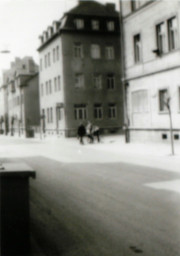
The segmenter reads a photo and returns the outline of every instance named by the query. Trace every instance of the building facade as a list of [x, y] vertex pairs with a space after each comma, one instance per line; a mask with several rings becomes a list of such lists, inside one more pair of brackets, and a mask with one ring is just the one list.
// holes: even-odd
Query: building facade
[[94, 1], [79, 1], [78, 5], [67, 13], [58, 21], [54, 21], [52, 25], [40, 36], [40, 46], [38, 49], [40, 57], [40, 101], [42, 130], [48, 134], [61, 134], [67, 136], [75, 136], [77, 129], [80, 122], [88, 120], [104, 129], [108, 131], [113, 132], [121, 128], [123, 124], [123, 106], [122, 89], [120, 75], [120, 38], [119, 15], [113, 4], [109, 4], [103, 5]]
[[13, 135], [17, 133], [19, 136], [23, 134], [30, 137], [29, 131], [40, 128], [40, 118], [39, 95], [39, 82], [38, 67], [35, 63], [31, 57], [24, 57], [23, 59], [17, 58], [11, 64], [10, 69], [3, 72], [3, 84], [2, 89], [4, 92], [4, 108], [5, 112], [4, 113], [5, 133]]
[[120, 1], [122, 18], [122, 24], [124, 36], [124, 75], [123, 73], [124, 88], [126, 95], [126, 123], [129, 129], [131, 141], [170, 141], [170, 110], [172, 115], [173, 135], [175, 140], [179, 140], [180, 136], [180, 60], [179, 56], [180, 52], [180, 3], [178, 0], [170, 1], [163, 0], [155, 1], [142, 1], [135, 0], [131, 1]]

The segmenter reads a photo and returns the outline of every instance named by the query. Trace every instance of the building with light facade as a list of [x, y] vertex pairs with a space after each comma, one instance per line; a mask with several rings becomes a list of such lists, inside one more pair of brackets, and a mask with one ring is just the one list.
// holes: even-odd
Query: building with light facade
[[180, 136], [180, 46], [180, 3], [178, 0], [170, 1], [163, 0], [155, 1], [130, 1], [120, 1], [122, 18], [122, 22], [124, 38], [124, 70], [123, 79], [125, 92], [126, 108], [126, 123], [129, 129], [130, 135], [130, 141], [170, 141], [170, 118], [168, 105], [172, 115], [173, 136], [175, 140], [179, 140]]
[[28, 132], [31, 130], [39, 130], [40, 128], [39, 88], [38, 84], [39, 82], [38, 67], [35, 63], [32, 57], [24, 57], [23, 59], [17, 58], [11, 64], [10, 69], [3, 72], [3, 85], [0, 90], [3, 90], [4, 98], [4, 119], [5, 133], [13, 135], [16, 134], [29, 136]]
[[58, 21], [54, 21], [40, 37], [40, 45], [38, 49], [40, 60], [40, 70], [39, 83], [40, 97], [41, 119], [41, 126], [44, 133], [48, 135], [53, 134], [58, 134], [68, 137], [76, 135], [78, 125], [82, 122], [86, 123], [88, 120], [97, 125], [108, 132], [114, 132], [122, 128], [123, 122], [123, 113], [122, 90], [120, 74], [120, 39], [119, 14], [115, 9], [115, 4], [108, 4], [104, 5], [94, 1], [79, 1], [78, 5], [69, 11]]

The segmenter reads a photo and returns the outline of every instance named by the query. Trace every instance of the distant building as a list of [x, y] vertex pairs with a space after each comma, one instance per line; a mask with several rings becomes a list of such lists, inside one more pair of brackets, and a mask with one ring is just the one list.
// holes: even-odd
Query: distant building
[[123, 112], [122, 91], [120, 75], [120, 39], [119, 14], [115, 9], [115, 5], [110, 3], [103, 5], [94, 1], [79, 1], [78, 5], [69, 11], [58, 21], [54, 21], [52, 25], [40, 36], [40, 46], [38, 49], [40, 57], [40, 95], [41, 123], [43, 131], [49, 134], [61, 134], [67, 136], [74, 136], [80, 122], [89, 120], [110, 132], [114, 132], [122, 127], [123, 123]]
[[4, 71], [3, 76], [3, 85], [1, 89], [4, 90], [5, 114], [4, 112], [5, 134], [9, 133], [14, 136], [14, 133], [18, 133], [19, 135], [24, 134], [27, 136], [30, 136], [29, 132], [33, 129], [37, 129], [40, 125], [39, 94], [39, 90], [38, 81], [39, 83], [38, 67], [35, 63], [31, 57], [24, 57], [23, 59], [17, 58], [12, 62], [9, 70]]
[[170, 137], [169, 130], [170, 125], [167, 104], [170, 98], [170, 107], [172, 114], [172, 118], [174, 133], [174, 139], [180, 140], [180, 4], [178, 0], [170, 1], [135, 1], [128, 1], [120, 1], [123, 20], [125, 66], [124, 83], [126, 90], [127, 111], [126, 122], [129, 127], [131, 141], [168, 141]]

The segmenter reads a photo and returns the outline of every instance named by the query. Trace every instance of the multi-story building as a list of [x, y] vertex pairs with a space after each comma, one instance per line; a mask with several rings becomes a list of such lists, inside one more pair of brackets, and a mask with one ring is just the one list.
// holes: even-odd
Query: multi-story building
[[103, 128], [112, 132], [122, 127], [123, 119], [123, 112], [122, 91], [120, 75], [120, 38], [119, 15], [115, 9], [115, 5], [110, 3], [103, 5], [94, 1], [79, 1], [78, 5], [69, 11], [58, 21], [54, 21], [52, 25], [40, 36], [40, 45], [38, 49], [40, 57], [40, 104], [43, 130], [48, 134], [56, 133], [68, 136], [75, 136], [77, 127], [81, 121], [89, 121]]
[[180, 137], [180, 60], [179, 56], [180, 52], [180, 4], [179, 0], [169, 1], [162, 0], [158, 1], [140, 1], [136, 0], [128, 1], [120, 1], [121, 9], [124, 38], [124, 71], [123, 78], [126, 95], [126, 121], [129, 126], [130, 136], [131, 141], [137, 140], [162, 141], [168, 141], [170, 138], [170, 109], [172, 116], [172, 121], [174, 137], [177, 141]]
[[2, 90], [4, 90], [5, 113], [4, 114], [5, 129], [6, 135], [9, 131], [13, 135], [15, 133], [24, 134], [29, 137], [29, 131], [33, 129], [37, 129], [40, 124], [40, 118], [39, 95], [39, 86], [38, 84], [39, 80], [38, 67], [35, 63], [31, 57], [24, 57], [23, 59], [17, 58], [11, 64], [10, 69], [3, 72], [3, 83]]

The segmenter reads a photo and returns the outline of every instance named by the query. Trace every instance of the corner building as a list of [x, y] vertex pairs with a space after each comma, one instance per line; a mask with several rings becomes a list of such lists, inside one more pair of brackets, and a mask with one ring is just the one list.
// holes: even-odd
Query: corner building
[[120, 75], [120, 38], [119, 15], [115, 8], [115, 4], [109, 4], [103, 5], [94, 1], [79, 1], [79, 4], [68, 12], [58, 21], [54, 21], [52, 25], [40, 36], [41, 45], [38, 49], [40, 57], [40, 101], [42, 121], [42, 129], [47, 134], [59, 134], [67, 137], [76, 135], [77, 128], [80, 122], [89, 120], [94, 124], [98, 125], [107, 132], [114, 132], [121, 129], [123, 121], [123, 112], [122, 91]]
[[126, 121], [129, 125], [130, 137], [130, 141], [146, 141], [163, 142], [170, 141], [170, 125], [168, 108], [166, 104], [169, 97], [170, 105], [172, 116], [174, 139], [179, 141], [180, 137], [180, 60], [179, 56], [180, 52], [180, 3], [178, 0], [170, 1], [163, 0], [157, 1], [142, 1], [135, 0], [131, 1], [120, 1], [123, 18], [124, 40], [125, 64], [125, 83], [127, 107], [127, 112]]
[[3, 72], [3, 84], [2, 89], [4, 97], [4, 125], [5, 133], [13, 135], [15, 134], [24, 135], [28, 137], [29, 130], [33, 130], [35, 132], [39, 132], [40, 115], [39, 102], [39, 88], [38, 81], [39, 83], [38, 67], [34, 61], [32, 57], [28, 57], [21, 58], [16, 58], [14, 62], [11, 63], [11, 68]]

